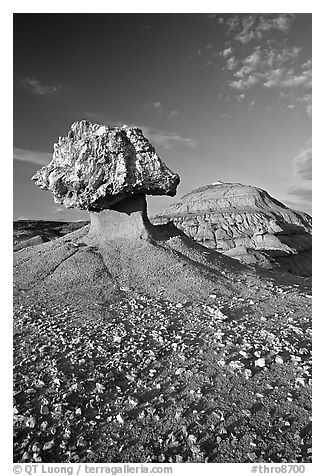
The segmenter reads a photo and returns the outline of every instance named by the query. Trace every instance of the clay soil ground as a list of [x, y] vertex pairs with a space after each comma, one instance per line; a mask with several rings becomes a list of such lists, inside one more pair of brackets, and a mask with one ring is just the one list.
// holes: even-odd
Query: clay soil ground
[[14, 462], [307, 462], [311, 462], [311, 301], [309, 280], [297, 279], [296, 283], [282, 275], [282, 279], [271, 277], [259, 286], [255, 283], [243, 282], [243, 293], [226, 298], [213, 293], [203, 302], [172, 302], [148, 296], [127, 288], [121, 290], [123, 298], [114, 303], [98, 302], [94, 311], [64, 304], [45, 306], [30, 300], [27, 293], [14, 303]]

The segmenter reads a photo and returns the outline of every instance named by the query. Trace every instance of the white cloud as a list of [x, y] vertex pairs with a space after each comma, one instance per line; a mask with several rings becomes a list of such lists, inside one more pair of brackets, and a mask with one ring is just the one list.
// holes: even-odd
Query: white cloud
[[291, 25], [295, 18], [295, 14], [280, 14], [272, 18], [268, 16], [260, 16], [258, 23], [256, 27], [256, 33], [259, 39], [261, 39], [265, 33], [273, 31], [279, 31], [283, 33], [288, 33]]
[[247, 44], [253, 40], [259, 41], [271, 33], [278, 32], [284, 34], [288, 33], [291, 25], [294, 20], [295, 16], [294, 14], [266, 14], [262, 15], [256, 14], [240, 15], [236, 15], [228, 19], [227, 23], [228, 27], [228, 34], [237, 31], [236, 35], [234, 36], [234, 40], [243, 44]]
[[230, 32], [236, 30], [240, 25], [240, 20], [238, 15], [233, 16], [235, 17], [230, 17], [226, 22], [229, 28], [229, 30]]
[[253, 52], [253, 53], [248, 56], [243, 60], [243, 64], [251, 68], [251, 70], [256, 69], [261, 65], [262, 61], [262, 53], [260, 47], [257, 47]]
[[312, 118], [312, 94], [310, 93], [306, 94], [304, 94], [301, 96], [296, 98], [296, 101], [299, 103], [304, 105], [305, 107], [306, 112], [310, 118], [311, 116]]
[[238, 64], [238, 62], [235, 57], [231, 56], [233, 57], [230, 57], [227, 61], [227, 62], [226, 66], [227, 70], [231, 71], [235, 69]]
[[295, 97], [291, 97], [291, 104], [299, 103], [304, 104], [307, 114], [311, 116], [311, 94], [305, 92], [311, 90], [312, 82], [312, 64], [311, 60], [303, 62], [299, 61], [302, 49], [297, 47], [287, 47], [283, 48], [267, 46], [263, 48], [260, 46], [254, 47], [251, 53], [240, 60], [234, 56], [234, 48], [230, 47], [225, 51], [231, 51], [232, 56], [226, 58], [224, 52], [222, 55], [226, 60], [226, 70], [232, 71], [233, 77], [228, 84], [231, 89], [239, 91], [246, 91], [259, 84], [262, 88], [271, 89], [286, 90], [290, 93], [295, 92]]
[[21, 83], [23, 87], [32, 93], [37, 95], [46, 96], [58, 94], [61, 89], [62, 89], [62, 85], [61, 84], [53, 85], [51, 86], [43, 83], [37, 79], [35, 78], [27, 78], [29, 77], [22, 79]]
[[164, 114], [168, 117], [166, 118], [170, 119], [178, 115], [179, 113], [180, 112], [175, 109], [173, 110], [169, 110], [161, 101], [157, 101], [151, 104], [151, 106], [157, 111], [161, 114], [165, 113]]
[[249, 75], [242, 79], [236, 80], [229, 83], [230, 88], [242, 91], [250, 89], [258, 82], [258, 76], [256, 75]]
[[152, 103], [152, 105], [157, 111], [162, 112], [164, 111], [164, 107], [160, 101], [159, 101]]
[[311, 72], [307, 71], [304, 71], [300, 74], [296, 74], [294, 69], [279, 68], [265, 72], [265, 77], [266, 81], [264, 82], [264, 86], [268, 88], [280, 87], [281, 88], [296, 88], [302, 86], [307, 89], [311, 89]]
[[242, 44], [246, 44], [256, 37], [256, 36], [252, 28], [255, 22], [256, 16], [254, 15], [249, 15], [242, 18], [242, 28], [241, 32], [236, 35], [234, 39], [242, 43]]
[[44, 165], [48, 164], [51, 160], [52, 159], [52, 155], [53, 154], [44, 152], [34, 151], [27, 149], [23, 149], [14, 147], [13, 154], [13, 158], [20, 161], [33, 163], [35, 164]]
[[159, 146], [163, 147], [165, 149], [169, 149], [177, 145], [184, 145], [191, 148], [195, 147], [196, 143], [193, 139], [189, 138], [185, 138], [181, 136], [174, 132], [168, 132], [154, 129], [149, 127], [143, 126], [139, 126], [143, 133], [146, 138]]
[[232, 52], [233, 52], [233, 48], [230, 47], [225, 49], [222, 52], [222, 56], [226, 58], [230, 56], [231, 56]]
[[294, 158], [292, 162], [295, 172], [301, 179], [306, 180], [312, 180], [312, 152], [311, 141], [308, 141], [305, 147], [302, 148]]

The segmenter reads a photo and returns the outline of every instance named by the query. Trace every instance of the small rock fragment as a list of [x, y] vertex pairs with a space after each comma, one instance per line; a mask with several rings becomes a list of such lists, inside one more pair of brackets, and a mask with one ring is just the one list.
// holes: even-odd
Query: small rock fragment
[[124, 420], [120, 414], [119, 413], [116, 417], [116, 420], [122, 425], [124, 424]]
[[264, 366], [265, 368], [265, 360], [264, 358], [260, 358], [255, 361], [255, 366], [263, 368]]
[[47, 450], [51, 449], [54, 445], [54, 440], [53, 440], [46, 442], [43, 446], [43, 450]]

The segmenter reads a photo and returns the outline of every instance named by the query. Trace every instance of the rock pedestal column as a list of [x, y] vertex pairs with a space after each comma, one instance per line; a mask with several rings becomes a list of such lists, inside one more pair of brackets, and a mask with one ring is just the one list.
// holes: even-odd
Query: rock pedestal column
[[129, 240], [148, 239], [150, 236], [150, 229], [152, 226], [147, 216], [147, 208], [146, 199], [144, 194], [138, 194], [130, 197], [114, 205], [109, 209], [105, 209], [99, 212], [90, 212], [91, 223], [88, 237], [91, 242], [103, 245], [106, 242], [116, 240]]

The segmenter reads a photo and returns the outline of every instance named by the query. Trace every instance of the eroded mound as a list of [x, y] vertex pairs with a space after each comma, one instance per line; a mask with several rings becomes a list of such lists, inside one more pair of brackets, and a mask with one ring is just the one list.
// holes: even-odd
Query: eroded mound
[[236, 183], [226, 183], [218, 182], [195, 190], [186, 195], [177, 203], [172, 205], [159, 216], [153, 219], [154, 223], [165, 223], [170, 219], [181, 230], [196, 241], [204, 246], [218, 251], [248, 264], [256, 264], [269, 269], [276, 269], [304, 276], [311, 276], [311, 251], [312, 247], [311, 230], [311, 218], [308, 214], [296, 211], [289, 208], [269, 195], [266, 191], [255, 187]]
[[142, 210], [135, 211], [130, 214], [112, 210], [104, 210], [92, 218], [91, 224], [54, 241], [35, 246], [15, 253], [14, 262], [15, 288], [18, 297], [27, 294], [41, 300], [52, 301], [87, 302], [94, 305], [100, 301], [113, 301], [119, 298], [124, 289], [134, 290], [174, 301], [184, 300], [203, 299], [213, 291], [228, 295], [237, 287], [236, 278], [247, 273], [246, 267], [229, 258], [212, 252], [195, 243], [172, 225], [154, 226], [142, 216]]
[[18, 251], [24, 248], [36, 245], [56, 239], [87, 225], [88, 221], [69, 222], [34, 220], [19, 220], [13, 222], [13, 252]]

